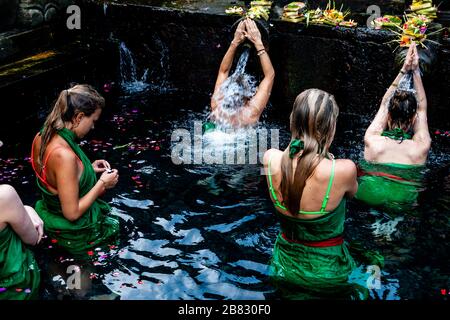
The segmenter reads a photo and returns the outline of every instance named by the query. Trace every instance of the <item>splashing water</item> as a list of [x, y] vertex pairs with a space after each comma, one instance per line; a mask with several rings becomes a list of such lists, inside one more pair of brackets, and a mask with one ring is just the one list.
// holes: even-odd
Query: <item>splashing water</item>
[[391, 236], [397, 231], [396, 226], [397, 228], [398, 223], [404, 220], [404, 217], [398, 217], [394, 219], [384, 222], [382, 220], [378, 220], [374, 223], [371, 226], [373, 230], [373, 234], [377, 237], [386, 239], [388, 241], [392, 241], [392, 237]]
[[398, 86], [398, 90], [406, 91], [411, 92], [415, 94], [416, 92], [416, 90], [414, 88], [413, 76], [411, 72], [407, 72], [409, 73], [404, 74], [402, 78], [400, 80]]
[[242, 111], [242, 109], [256, 92], [256, 82], [254, 77], [245, 73], [245, 69], [249, 56], [250, 49], [246, 48], [240, 57], [235, 70], [232, 75], [227, 78], [221, 86], [218, 93], [214, 98], [215, 98], [221, 111], [214, 114], [214, 119], [217, 124], [219, 129], [223, 129], [230, 128], [230, 119], [236, 120], [236, 116]]
[[148, 69], [145, 70], [141, 78], [138, 80], [136, 65], [134, 61], [133, 56], [130, 50], [126, 46], [124, 42], [121, 42], [120, 47], [120, 63], [121, 83], [122, 87], [126, 92], [130, 93], [134, 93], [139, 92], [144, 90], [149, 86], [146, 82], [147, 79]]

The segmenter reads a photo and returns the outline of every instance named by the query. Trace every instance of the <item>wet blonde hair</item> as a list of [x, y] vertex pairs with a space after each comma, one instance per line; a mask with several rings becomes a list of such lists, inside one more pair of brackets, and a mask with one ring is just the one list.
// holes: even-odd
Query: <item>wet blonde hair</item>
[[[281, 189], [282, 195], [286, 206], [291, 214], [296, 214], [299, 210], [301, 197], [307, 180], [324, 157], [330, 157], [328, 149], [333, 139], [336, 128], [336, 123], [339, 111], [337, 104], [333, 95], [319, 89], [309, 89], [302, 92], [296, 97], [290, 117], [290, 128], [292, 140], [297, 139], [304, 141], [304, 148], [299, 157], [291, 159], [288, 152], [284, 152], [281, 163], [282, 174]], [[292, 171], [292, 165], [293, 161], [298, 161], [295, 172]]]

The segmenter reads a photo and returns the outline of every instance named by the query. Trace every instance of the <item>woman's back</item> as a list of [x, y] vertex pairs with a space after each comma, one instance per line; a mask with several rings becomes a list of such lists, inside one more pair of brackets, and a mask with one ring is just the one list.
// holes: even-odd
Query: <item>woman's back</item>
[[31, 152], [32, 165], [38, 178], [44, 184], [48, 191], [55, 195], [58, 194], [55, 170], [57, 170], [56, 165], [61, 163], [62, 152], [63, 154], [64, 160], [72, 160], [74, 166], [77, 166], [77, 175], [79, 180], [83, 171], [83, 165], [80, 159], [76, 155], [67, 142], [57, 134], [53, 136], [47, 145], [43, 155], [43, 163], [41, 164], [38, 160], [40, 152], [42, 140], [40, 134], [37, 134], [32, 144], [32, 154]]
[[[279, 206], [275, 206], [277, 211], [288, 216], [300, 219], [314, 219], [334, 210], [338, 207], [345, 196], [353, 195], [353, 191], [349, 191], [349, 186], [352, 182], [351, 180], [353, 176], [356, 183], [356, 166], [349, 160], [340, 160], [322, 159], [312, 174], [307, 180], [302, 195], [300, 205], [300, 211], [305, 213], [292, 213], [285, 209]], [[266, 170], [268, 184], [272, 185], [274, 192], [277, 199], [274, 199], [274, 194], [271, 192], [272, 201], [278, 200], [282, 205], [283, 199], [280, 188], [282, 176], [281, 171], [281, 163], [283, 152], [276, 150], [272, 150], [266, 154], [268, 166]], [[295, 173], [297, 162], [293, 160], [293, 166], [292, 171]], [[323, 213], [319, 213], [324, 204]], [[335, 162], [333, 169], [333, 161]]]
[[430, 143], [426, 141], [422, 141], [418, 139], [411, 139], [397, 140], [384, 136], [380, 135], [378, 136], [372, 136], [365, 139], [364, 159], [369, 162], [384, 163], [393, 163], [411, 165], [421, 165], [426, 163], [427, 158], [430, 147]]
[[254, 125], [258, 122], [260, 114], [259, 112], [255, 112], [255, 108], [250, 107], [251, 101], [247, 102], [246, 105], [232, 112], [223, 109], [219, 102], [218, 106], [211, 114], [211, 120], [217, 123], [222, 124], [227, 127], [236, 128], [240, 128]]

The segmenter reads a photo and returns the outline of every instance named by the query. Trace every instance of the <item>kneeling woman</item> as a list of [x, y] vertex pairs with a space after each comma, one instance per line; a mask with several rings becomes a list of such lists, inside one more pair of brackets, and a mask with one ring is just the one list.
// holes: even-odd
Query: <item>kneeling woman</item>
[[[364, 160], [360, 164], [360, 176], [358, 192], [356, 198], [372, 206], [381, 208], [391, 213], [398, 213], [408, 211], [416, 205], [418, 193], [422, 188], [422, 174], [427, 158], [431, 143], [427, 121], [427, 102], [420, 74], [417, 49], [413, 43], [409, 49], [405, 62], [400, 72], [386, 93], [375, 118], [367, 130], [364, 139], [365, 143]], [[413, 78], [415, 91], [407, 87], [399, 89], [399, 83], [406, 73]]]
[[344, 223], [346, 211], [346, 199], [353, 197], [358, 187], [356, 165], [350, 160], [335, 160], [329, 149], [334, 137], [338, 112], [338, 107], [333, 96], [321, 90], [309, 89], [297, 96], [290, 117], [291, 142], [286, 150], [269, 149], [264, 156], [264, 161], [271, 198], [274, 204], [280, 222], [281, 230], [276, 240], [271, 265], [271, 273], [273, 278], [284, 283], [299, 286], [311, 292], [322, 294], [331, 289], [335, 290], [346, 287], [348, 276], [356, 265], [343, 240]]
[[[52, 238], [56, 240], [56, 244], [75, 255], [86, 255], [88, 249], [101, 245], [118, 232], [119, 224], [117, 219], [107, 216], [110, 210], [110, 206], [99, 198], [106, 190], [114, 187], [118, 180], [118, 170], [110, 170], [108, 162], [104, 160], [97, 160], [92, 163], [77, 143], [77, 139], [84, 137], [94, 126], [95, 122], [99, 119], [105, 100], [89, 85], [77, 85], [61, 92], [52, 111], [47, 118], [42, 130], [38, 133], [33, 142], [31, 156], [33, 168], [37, 176], [37, 183], [43, 198], [37, 202], [35, 208], [44, 222], [46, 233]], [[96, 173], [102, 173], [101, 177], [97, 180]]]

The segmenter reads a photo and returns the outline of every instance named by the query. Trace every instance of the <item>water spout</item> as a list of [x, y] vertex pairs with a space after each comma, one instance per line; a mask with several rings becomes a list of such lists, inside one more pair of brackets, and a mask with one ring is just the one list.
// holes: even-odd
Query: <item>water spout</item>
[[148, 69], [144, 70], [143, 75], [138, 79], [136, 65], [134, 61], [133, 55], [129, 49], [126, 46], [124, 42], [121, 42], [120, 47], [120, 62], [121, 84], [123, 89], [129, 93], [133, 93], [138, 92], [145, 90], [148, 86], [146, 82], [147, 79]]
[[404, 75], [403, 75], [399, 82], [398, 86], [398, 90], [406, 91], [411, 92], [415, 94], [416, 92], [415, 88], [414, 90], [414, 85], [412, 72], [408, 72]]

